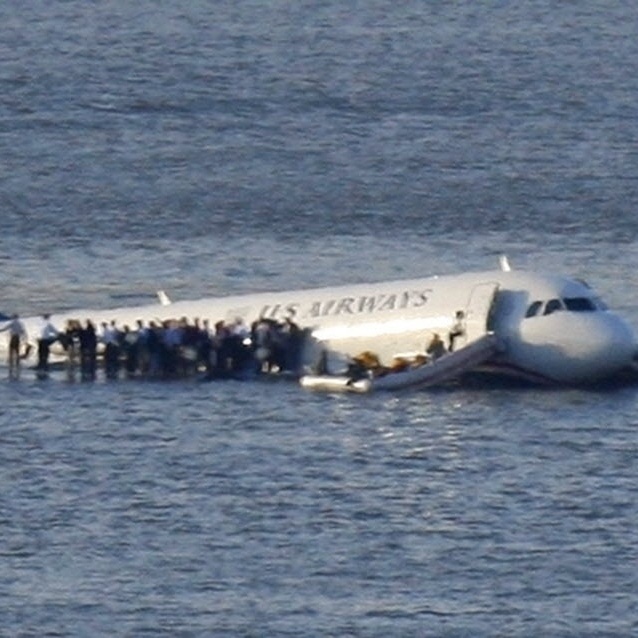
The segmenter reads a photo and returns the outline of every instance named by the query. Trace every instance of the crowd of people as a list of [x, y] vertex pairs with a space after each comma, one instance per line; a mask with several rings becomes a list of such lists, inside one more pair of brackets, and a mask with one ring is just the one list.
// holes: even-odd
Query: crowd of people
[[[37, 343], [37, 362], [35, 368], [39, 376], [44, 377], [49, 374], [52, 351], [58, 359], [63, 353], [63, 362], [70, 376], [78, 373], [83, 380], [94, 380], [101, 370], [107, 379], [128, 378], [170, 379], [196, 377], [207, 380], [229, 378], [245, 379], [267, 372], [284, 372], [297, 375], [300, 371], [303, 346], [307, 333], [291, 320], [281, 321], [261, 319], [248, 326], [239, 318], [231, 322], [219, 321], [212, 326], [208, 320], [189, 320], [185, 318], [162, 321], [137, 321], [134, 326], [125, 325], [119, 326], [117, 321], [104, 322], [97, 326], [90, 320], [69, 320], [61, 330], [53, 324], [49, 315], [44, 315]], [[19, 318], [15, 315], [4, 329], [9, 330], [9, 359], [10, 373], [19, 373], [20, 360], [31, 353], [28, 349], [21, 351], [26, 341], [26, 332]]]
[[[310, 333], [289, 319], [282, 321], [262, 318], [247, 326], [240, 317], [231, 322], [218, 321], [212, 327], [207, 319], [190, 321], [186, 318], [146, 322], [138, 319], [134, 326], [124, 325], [120, 328], [116, 319], [96, 325], [90, 320], [81, 321], [70, 318], [62, 329], [54, 325], [49, 315], [44, 315], [37, 340], [37, 375], [43, 378], [49, 374], [51, 354], [54, 347], [57, 361], [60, 355], [71, 378], [79, 372], [83, 380], [94, 380], [101, 368], [106, 379], [131, 378], [169, 379], [195, 377], [208, 380], [229, 378], [242, 379], [252, 378], [261, 373], [281, 372], [296, 376], [302, 373], [303, 348]], [[382, 366], [376, 354], [366, 351], [353, 358], [347, 372], [353, 378], [402, 370], [408, 367], [434, 361], [455, 349], [455, 341], [465, 333], [464, 311], [457, 311], [447, 343], [435, 332], [422, 355], [409, 362], [400, 357], [388, 367]], [[8, 360], [10, 377], [19, 377], [21, 361], [29, 357], [33, 348], [21, 319], [15, 315], [0, 328], [8, 333]], [[320, 373], [328, 372], [324, 361], [320, 360], [316, 367]]]

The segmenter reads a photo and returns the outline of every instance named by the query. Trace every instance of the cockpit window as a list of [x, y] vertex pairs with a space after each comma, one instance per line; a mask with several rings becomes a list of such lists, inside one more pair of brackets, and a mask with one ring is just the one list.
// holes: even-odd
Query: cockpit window
[[563, 300], [567, 309], [567, 310], [575, 312], [590, 312], [594, 311], [598, 308], [595, 303], [592, 299], [584, 297], [578, 298], [566, 298]]
[[544, 315], [549, 315], [557, 311], [565, 309], [560, 299], [552, 299], [547, 302], [544, 312]]
[[543, 301], [533, 301], [528, 308], [525, 316], [528, 318], [533, 317], [539, 314], [541, 309], [543, 305]]
[[558, 311], [585, 312], [606, 311], [607, 307], [603, 301], [598, 298], [590, 297], [572, 297], [560, 299], [557, 298], [546, 301], [537, 300], [531, 303], [527, 309], [525, 315], [526, 319], [542, 315], [546, 316]]

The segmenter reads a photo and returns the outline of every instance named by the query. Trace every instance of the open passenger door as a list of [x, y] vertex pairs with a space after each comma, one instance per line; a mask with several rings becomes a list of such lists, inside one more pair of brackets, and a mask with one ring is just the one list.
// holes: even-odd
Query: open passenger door
[[480, 338], [486, 334], [490, 328], [489, 323], [490, 315], [499, 285], [494, 282], [485, 282], [474, 287], [470, 295], [465, 311], [465, 334], [457, 338], [455, 345], [455, 349], [459, 348]]

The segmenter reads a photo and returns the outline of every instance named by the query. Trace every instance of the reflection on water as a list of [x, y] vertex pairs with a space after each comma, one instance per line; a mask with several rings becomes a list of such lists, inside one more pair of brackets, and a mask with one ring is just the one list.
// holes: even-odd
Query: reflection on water
[[[326, 630], [353, 622], [364, 631], [415, 630], [425, 618], [447, 620], [458, 626], [490, 626], [496, 609], [511, 623], [548, 625], [536, 619], [520, 620], [521, 606], [545, 607], [549, 590], [556, 610], [584, 598], [574, 593], [573, 582], [592, 582], [602, 570], [619, 585], [632, 582], [627, 551], [631, 546], [635, 478], [632, 445], [635, 389], [608, 393], [508, 389], [407, 392], [400, 395], [335, 396], [306, 393], [291, 383], [102, 382], [75, 385], [55, 378], [47, 382], [0, 382], [1, 403], [7, 407], [0, 436], [0, 473], [6, 567], [0, 586], [8, 600], [31, 606], [29, 621], [12, 606], [12, 622], [36, 629], [107, 631], [113, 621], [133, 634], [158, 621], [203, 632], [212, 623], [239, 634], [259, 621], [275, 633], [292, 631], [301, 619], [317, 619]], [[596, 605], [606, 625], [626, 626]]]

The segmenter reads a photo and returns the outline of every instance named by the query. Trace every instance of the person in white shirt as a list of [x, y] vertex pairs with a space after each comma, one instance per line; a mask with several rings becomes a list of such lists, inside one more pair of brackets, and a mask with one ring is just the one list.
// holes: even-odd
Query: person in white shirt
[[455, 315], [454, 322], [451, 330], [448, 337], [448, 351], [451, 352], [455, 349], [455, 342], [458, 338], [463, 336], [465, 333], [465, 314], [463, 310], [458, 310]]
[[38, 342], [38, 361], [36, 366], [39, 371], [46, 372], [48, 371], [48, 363], [51, 345], [59, 338], [59, 332], [51, 322], [49, 313], [48, 314], [43, 315], [43, 324], [40, 332], [40, 336]]

